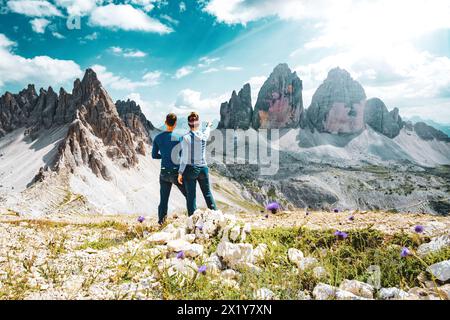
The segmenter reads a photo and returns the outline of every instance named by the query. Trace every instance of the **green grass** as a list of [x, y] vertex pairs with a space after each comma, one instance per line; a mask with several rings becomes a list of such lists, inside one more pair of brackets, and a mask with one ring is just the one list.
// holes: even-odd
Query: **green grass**
[[[450, 248], [428, 256], [422, 261], [413, 256], [406, 258], [400, 257], [400, 251], [403, 246], [407, 246], [413, 250], [426, 239], [413, 235], [402, 233], [392, 236], [387, 236], [376, 230], [369, 229], [350, 231], [347, 239], [340, 241], [336, 240], [332, 230], [326, 231], [315, 231], [302, 228], [276, 228], [265, 230], [253, 230], [246, 240], [255, 246], [261, 243], [268, 244], [268, 251], [264, 260], [259, 266], [264, 270], [259, 274], [247, 271], [243, 271], [239, 280], [240, 289], [230, 288], [223, 285], [217, 285], [210, 276], [199, 276], [193, 281], [187, 281], [182, 287], [176, 277], [162, 279], [163, 297], [167, 299], [252, 299], [255, 290], [264, 286], [275, 292], [280, 299], [296, 299], [299, 290], [307, 290], [311, 292], [319, 281], [338, 286], [345, 279], [354, 279], [367, 282], [371, 274], [368, 267], [375, 265], [379, 266], [381, 273], [381, 287], [399, 287], [405, 289], [419, 285], [417, 277], [429, 265], [450, 258]], [[316, 257], [328, 273], [328, 277], [320, 280], [315, 279], [311, 271], [297, 273], [293, 265], [288, 261], [287, 252], [289, 248], [296, 248], [302, 250], [306, 256]]]

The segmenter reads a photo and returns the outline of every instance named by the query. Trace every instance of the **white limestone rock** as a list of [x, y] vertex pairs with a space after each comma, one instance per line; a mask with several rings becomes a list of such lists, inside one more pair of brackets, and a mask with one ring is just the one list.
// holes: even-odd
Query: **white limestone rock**
[[220, 258], [216, 253], [212, 253], [210, 257], [206, 260], [205, 264], [207, 268], [207, 272], [209, 273], [216, 274], [220, 272], [224, 267], [223, 263], [222, 263]]
[[253, 251], [253, 260], [252, 258], [253, 263], [258, 263], [264, 260], [264, 258], [268, 248], [267, 244], [259, 244]]
[[217, 248], [217, 253], [228, 266], [234, 269], [238, 268], [246, 263], [252, 263], [253, 259], [253, 248], [251, 244], [245, 244], [243, 243], [235, 244], [225, 241], [221, 241]]
[[440, 281], [445, 282], [449, 280], [450, 278], [450, 260], [446, 260], [432, 265], [427, 268], [427, 271], [431, 273], [434, 277]]
[[363, 297], [369, 299], [373, 299], [373, 295], [374, 289], [371, 285], [360, 281], [354, 280], [349, 280], [345, 279], [341, 284], [339, 287], [342, 290], [350, 292], [358, 296]]
[[237, 241], [239, 238], [241, 230], [239, 225], [234, 225], [231, 229], [229, 234], [229, 238], [233, 241]]
[[321, 266], [317, 266], [312, 270], [313, 274], [316, 279], [324, 279], [328, 277], [328, 273], [325, 268]]
[[176, 274], [191, 277], [196, 273], [197, 267], [196, 263], [189, 259], [182, 259], [173, 258], [169, 259], [165, 259], [160, 261], [158, 265], [158, 271], [160, 275], [167, 271], [168, 275], [171, 276]]
[[313, 291], [313, 295], [316, 300], [362, 300], [365, 298], [359, 297], [350, 292], [342, 290], [336, 287], [326, 284], [322, 283], [318, 283], [320, 284], [317, 284]]
[[153, 244], [165, 244], [169, 241], [173, 239], [174, 237], [172, 233], [161, 231], [163, 232], [158, 232], [151, 234], [150, 235], [146, 240], [150, 243]]
[[234, 270], [230, 269], [228, 269], [221, 272], [221, 277], [225, 279], [234, 280], [238, 278], [240, 274]]
[[181, 239], [177, 239], [175, 240], [171, 240], [167, 242], [167, 248], [172, 252], [178, 252], [186, 250], [187, 247], [191, 244], [185, 240]]
[[197, 244], [193, 243], [195, 244], [189, 244], [189, 245], [185, 247], [184, 252], [187, 257], [189, 257], [194, 258], [203, 254], [204, 249], [203, 245]]
[[304, 271], [305, 271], [314, 267], [318, 265], [319, 261], [316, 258], [312, 257], [305, 257], [299, 261], [298, 265], [297, 265], [299, 270]]
[[418, 255], [422, 257], [427, 255], [431, 253], [439, 251], [449, 246], [450, 246], [450, 235], [444, 235], [442, 236], [436, 237], [432, 239], [429, 243], [425, 243], [419, 246], [417, 250]]
[[392, 288], [381, 288], [378, 293], [378, 297], [383, 300], [404, 300], [408, 298], [409, 297], [408, 293], [400, 289], [395, 287], [390, 287]]
[[300, 261], [300, 260], [304, 258], [304, 256], [303, 252], [299, 250], [294, 248], [290, 248], [288, 251], [288, 257], [290, 262], [296, 265], [298, 265]]
[[257, 290], [256, 290], [254, 294], [254, 298], [257, 300], [275, 300], [275, 293], [270, 290], [266, 288], [261, 288]]

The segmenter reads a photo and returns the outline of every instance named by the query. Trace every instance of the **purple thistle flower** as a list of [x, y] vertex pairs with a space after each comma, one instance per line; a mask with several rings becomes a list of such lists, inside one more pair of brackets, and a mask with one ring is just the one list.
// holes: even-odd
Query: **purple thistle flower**
[[347, 238], [348, 236], [349, 235], [345, 232], [340, 231], [336, 231], [334, 234], [339, 240], [343, 240]]
[[139, 223], [143, 223], [145, 221], [145, 217], [143, 216], [139, 216], [137, 220]]
[[207, 269], [208, 268], [204, 265], [200, 266], [198, 269], [198, 273], [205, 274]]
[[403, 247], [401, 251], [401, 254], [400, 254], [402, 258], [404, 258], [410, 255], [411, 254], [409, 249], [407, 247]]
[[183, 259], [185, 258], [185, 254], [184, 251], [179, 251], [176, 256], [177, 259]]
[[423, 233], [424, 231], [424, 227], [420, 225], [416, 225], [418, 226], [415, 226], [414, 231], [417, 233]]
[[274, 214], [280, 209], [280, 205], [276, 202], [272, 202], [270, 203], [266, 206], [266, 208], [267, 210], [272, 212]]

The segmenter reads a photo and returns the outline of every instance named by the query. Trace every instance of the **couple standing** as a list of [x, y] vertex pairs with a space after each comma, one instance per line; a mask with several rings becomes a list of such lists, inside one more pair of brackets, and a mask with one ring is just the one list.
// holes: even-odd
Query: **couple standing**
[[158, 224], [163, 224], [167, 215], [169, 197], [172, 185], [176, 185], [186, 198], [188, 214], [190, 216], [196, 211], [196, 186], [198, 182], [208, 207], [209, 208], [215, 210], [216, 206], [210, 187], [208, 167], [206, 161], [206, 145], [210, 134], [211, 124], [209, 121], [204, 131], [200, 129], [201, 124], [198, 113], [193, 112], [188, 115], [188, 123], [190, 131], [182, 137], [173, 132], [176, 127], [177, 121], [177, 116], [173, 113], [168, 114], [165, 121], [166, 131], [156, 136], [153, 143], [152, 156], [153, 159], [161, 159], [160, 188], [160, 203], [158, 209]]

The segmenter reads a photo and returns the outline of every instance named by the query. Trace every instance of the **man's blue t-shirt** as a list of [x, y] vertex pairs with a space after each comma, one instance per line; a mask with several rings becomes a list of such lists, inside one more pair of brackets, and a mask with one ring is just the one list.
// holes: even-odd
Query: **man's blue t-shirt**
[[[161, 169], [174, 169], [178, 170], [179, 166], [179, 152], [180, 148], [179, 144], [182, 139], [182, 137], [172, 132], [166, 131], [156, 136], [153, 142], [152, 157], [154, 159], [161, 159]], [[174, 155], [175, 159], [172, 159], [172, 152]], [[173, 151], [176, 146], [177, 150]], [[177, 162], [175, 164], [173, 160]]]

